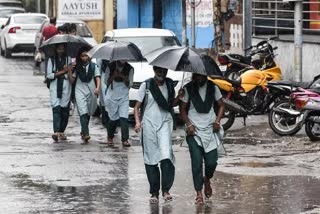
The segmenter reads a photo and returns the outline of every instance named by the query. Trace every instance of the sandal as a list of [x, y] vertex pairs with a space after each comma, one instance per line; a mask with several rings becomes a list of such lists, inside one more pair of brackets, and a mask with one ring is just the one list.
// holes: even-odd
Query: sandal
[[67, 138], [65, 134], [63, 133], [59, 133], [59, 139], [62, 140], [67, 140]]
[[149, 200], [150, 204], [155, 204], [159, 203], [159, 200], [157, 195], [152, 195]]
[[198, 205], [203, 205], [204, 204], [204, 200], [202, 196], [197, 196], [195, 200], [195, 204]]
[[58, 142], [59, 138], [58, 139], [58, 134], [55, 133], [52, 135], [52, 139], [55, 141], [53, 142]]
[[91, 138], [90, 135], [85, 135], [83, 138], [83, 141], [84, 139], [85, 143], [89, 143], [88, 142], [90, 139]]
[[163, 194], [163, 197], [165, 202], [169, 202], [173, 200], [173, 197], [169, 194], [171, 193], [167, 192]]
[[108, 137], [107, 142], [108, 147], [109, 146], [113, 146], [114, 144], [113, 139]]
[[127, 141], [123, 141], [122, 144], [124, 147], [130, 147], [132, 145]]
[[210, 180], [205, 177], [204, 178], [204, 187], [205, 185], [204, 191], [206, 198], [210, 198], [212, 195], [212, 189], [211, 187]]

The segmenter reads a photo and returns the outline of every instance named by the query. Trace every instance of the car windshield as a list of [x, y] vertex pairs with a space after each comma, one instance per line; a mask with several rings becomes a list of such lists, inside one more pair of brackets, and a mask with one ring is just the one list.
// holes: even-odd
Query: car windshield
[[19, 13], [23, 13], [23, 10], [9, 9], [2, 9], [4, 10], [0, 10], [0, 18], [9, 18], [12, 14]]
[[143, 55], [145, 55], [157, 49], [167, 46], [172, 46], [179, 45], [175, 37], [171, 36], [152, 36], [148, 37], [123, 37], [113, 38], [116, 40], [120, 41], [131, 42], [137, 45], [141, 51]]
[[16, 7], [23, 8], [23, 4], [19, 2], [0, 2], [0, 6], [3, 7]]
[[77, 34], [82, 37], [92, 37], [92, 35], [88, 27], [87, 26], [87, 25], [80, 23], [75, 24], [77, 25]]
[[[82, 23], [75, 23], [77, 27], [77, 35], [79, 35], [81, 37], [92, 37], [92, 35], [87, 25]], [[57, 25], [57, 27], [61, 26], [66, 23], [63, 22], [59, 22]], [[70, 23], [72, 23], [71, 21]]]
[[17, 16], [15, 17], [14, 18], [14, 23], [19, 24], [42, 24], [43, 20], [47, 19], [46, 18], [45, 16]]

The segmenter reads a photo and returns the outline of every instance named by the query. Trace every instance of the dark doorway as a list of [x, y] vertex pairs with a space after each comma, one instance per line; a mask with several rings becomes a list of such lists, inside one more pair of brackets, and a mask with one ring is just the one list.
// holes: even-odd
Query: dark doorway
[[161, 30], [162, 26], [162, 1], [160, 0], [153, 0], [153, 15], [154, 13], [153, 26], [155, 28], [160, 28]]

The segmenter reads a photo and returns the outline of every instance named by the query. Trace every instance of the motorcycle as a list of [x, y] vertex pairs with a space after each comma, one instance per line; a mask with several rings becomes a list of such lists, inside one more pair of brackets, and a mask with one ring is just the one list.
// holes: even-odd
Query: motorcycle
[[235, 120], [235, 117], [244, 117], [244, 125], [246, 122], [246, 117], [249, 115], [259, 115], [268, 112], [271, 104], [275, 102], [278, 96], [282, 96], [280, 92], [279, 95], [270, 94], [268, 90], [267, 83], [272, 80], [280, 80], [281, 74], [281, 70], [278, 65], [274, 61], [274, 55], [273, 51], [276, 47], [271, 51], [267, 49], [270, 47], [264, 46], [269, 53], [270, 54], [257, 54], [252, 60], [252, 67], [241, 74], [237, 80], [231, 80], [227, 78], [209, 77], [209, 80], [218, 86], [224, 96], [224, 100], [226, 107], [226, 112], [225, 116], [226, 122], [223, 121], [223, 128], [226, 130], [232, 126]]
[[[320, 75], [315, 77], [311, 83], [297, 83], [286, 81], [282, 81], [273, 83], [269, 83], [271, 88], [272, 87], [282, 88], [282, 94], [285, 95], [285, 99], [283, 99], [275, 103], [273, 107], [270, 111], [268, 116], [269, 124], [270, 128], [277, 134], [281, 136], [293, 135], [297, 133], [302, 127], [300, 123], [303, 119], [302, 114], [296, 109], [303, 109], [299, 105], [295, 105], [295, 100], [299, 97], [315, 97], [319, 95], [312, 91], [318, 89], [320, 85]], [[289, 99], [287, 97], [290, 92]]]
[[262, 41], [257, 44], [257, 45], [246, 48], [245, 51], [250, 51], [249, 55], [245, 56], [239, 54], [225, 53], [219, 53], [218, 56], [218, 60], [220, 65], [220, 69], [226, 78], [233, 80], [237, 79], [242, 73], [246, 71], [245, 68], [249, 68], [251, 65], [251, 60], [254, 55], [258, 53], [263, 53], [268, 54], [274, 50], [272, 46], [269, 41], [274, 40], [278, 37], [272, 37], [267, 40]]

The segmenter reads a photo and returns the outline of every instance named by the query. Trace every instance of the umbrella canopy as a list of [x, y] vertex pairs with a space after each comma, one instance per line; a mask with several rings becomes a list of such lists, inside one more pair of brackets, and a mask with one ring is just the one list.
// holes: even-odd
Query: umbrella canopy
[[144, 59], [139, 48], [134, 44], [133, 43], [117, 41], [108, 41], [108, 42], [101, 44], [98, 45], [91, 49], [88, 53], [89, 57], [94, 58], [98, 58], [107, 60], [112, 61], [121, 60], [136, 61], [140, 61]]
[[165, 47], [154, 51], [146, 55], [145, 57], [148, 61], [150, 65], [152, 65], [169, 69], [176, 71], [190, 72], [208, 76], [223, 76], [218, 66], [215, 62], [211, 57], [192, 48], [176, 46], [172, 46], [170, 47]]
[[44, 42], [39, 49], [44, 52], [46, 56], [54, 56], [55, 54], [55, 46], [58, 44], [66, 44], [66, 47], [67, 55], [71, 57], [76, 57], [80, 48], [86, 47], [89, 49], [93, 48], [92, 47], [89, 43], [85, 41], [82, 37], [73, 35], [63, 34], [65, 35], [56, 35]]

